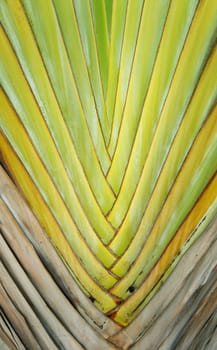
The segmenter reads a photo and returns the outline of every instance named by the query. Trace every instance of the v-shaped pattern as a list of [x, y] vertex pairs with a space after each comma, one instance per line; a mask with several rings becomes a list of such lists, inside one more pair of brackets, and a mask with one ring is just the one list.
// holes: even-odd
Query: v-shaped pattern
[[215, 211], [216, 185], [216, 106], [217, 88], [215, 76], [217, 61], [216, 37], [217, 23], [217, 7], [215, 1], [182, 1], [114, 1], [112, 7], [108, 1], [54, 1], [4, 0], [1, 4], [0, 59], [1, 85], [1, 151], [4, 159], [51, 240], [69, 267], [80, 286], [100, 309], [122, 325], [128, 324], [144, 306], [186, 241], [206, 216], [208, 225]]

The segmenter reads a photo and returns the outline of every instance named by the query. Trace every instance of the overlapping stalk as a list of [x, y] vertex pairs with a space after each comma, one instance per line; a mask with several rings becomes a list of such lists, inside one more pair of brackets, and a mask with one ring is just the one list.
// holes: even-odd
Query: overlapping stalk
[[84, 292], [100, 310], [122, 326], [126, 326], [137, 316], [170, 273], [186, 250], [204, 230], [217, 212], [217, 78], [217, 0], [128, 1], [116, 0], [112, 2], [100, 0], [81, 1], [77, 0], [0, 0], [0, 127], [0, 148], [1, 158], [61, 257], [71, 271], [73, 277]]

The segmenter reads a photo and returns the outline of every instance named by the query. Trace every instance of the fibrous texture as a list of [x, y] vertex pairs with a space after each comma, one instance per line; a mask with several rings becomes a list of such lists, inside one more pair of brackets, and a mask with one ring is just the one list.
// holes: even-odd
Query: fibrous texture
[[217, 212], [217, 83], [217, 0], [128, 1], [124, 0], [72, 0], [0, 0], [0, 124], [1, 128], [0, 141], [1, 158], [59, 255], [70, 270], [75, 281], [100, 311], [122, 326], [128, 326], [145, 306], [171, 272], [187, 249], [204, 230]]

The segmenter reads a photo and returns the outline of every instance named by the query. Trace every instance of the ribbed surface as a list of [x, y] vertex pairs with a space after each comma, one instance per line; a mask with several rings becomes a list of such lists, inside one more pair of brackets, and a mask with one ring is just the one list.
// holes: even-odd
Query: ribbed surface
[[67, 350], [76, 349], [98, 350], [131, 349], [139, 350], [172, 349], [176, 350], [190, 348], [211, 350], [216, 342], [215, 330], [216, 326], [217, 286], [216, 273], [217, 263], [216, 259], [217, 251], [217, 217], [209, 226], [182, 259], [175, 270], [146, 307], [134, 321], [126, 328], [122, 328], [95, 308], [92, 302], [84, 294], [72, 278], [70, 272], [58, 255], [45, 233], [13, 183], [4, 170], [0, 168], [0, 304], [0, 337], [8, 343], [10, 349], [29, 350], [63, 348]]
[[217, 4], [215, 0], [192, 1], [114, 1], [111, 8], [108, 1], [2, 0], [0, 4], [0, 74], [1, 80], [0, 103], [0, 151], [3, 160], [53, 244], [70, 269], [79, 286], [100, 310], [122, 326], [127, 326], [144, 307], [177, 263], [180, 257], [211, 221], [217, 211], [217, 78]]

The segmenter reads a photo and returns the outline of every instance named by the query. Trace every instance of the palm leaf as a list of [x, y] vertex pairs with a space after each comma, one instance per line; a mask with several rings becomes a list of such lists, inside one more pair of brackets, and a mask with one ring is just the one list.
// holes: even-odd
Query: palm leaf
[[[179, 262], [200, 235], [205, 236], [206, 229], [217, 213], [217, 109], [216, 105], [217, 95], [217, 5], [215, 0], [152, 1], [54, 0], [0, 0], [0, 150], [2, 163], [16, 184], [48, 238], [61, 260], [70, 272], [71, 279], [76, 282], [75, 290], [83, 304], [82, 309], [92, 313], [90, 318], [100, 317], [111, 326], [115, 334], [123, 327], [132, 325]], [[14, 214], [13, 203], [3, 195], [2, 214], [5, 226], [14, 231], [18, 242], [24, 240], [29, 248], [29, 239], [36, 248], [40, 238], [22, 235], [23, 226], [15, 227], [24, 217]], [[64, 336], [64, 329], [58, 333], [58, 323], [49, 313], [49, 321], [56, 338]], [[25, 292], [32, 301], [33, 289], [30, 283]], [[11, 270], [13, 257], [9, 254], [4, 256]], [[28, 280], [24, 272], [20, 270], [23, 283], [28, 285]], [[13, 283], [8, 276], [8, 290], [13, 290]], [[42, 303], [35, 298], [35, 308]], [[76, 347], [72, 336], [69, 345]], [[2, 183], [8, 182], [2, 172]], [[43, 269], [35, 256], [36, 265]], [[47, 344], [53, 346], [51, 337]], [[44, 291], [45, 285], [39, 285]]]

